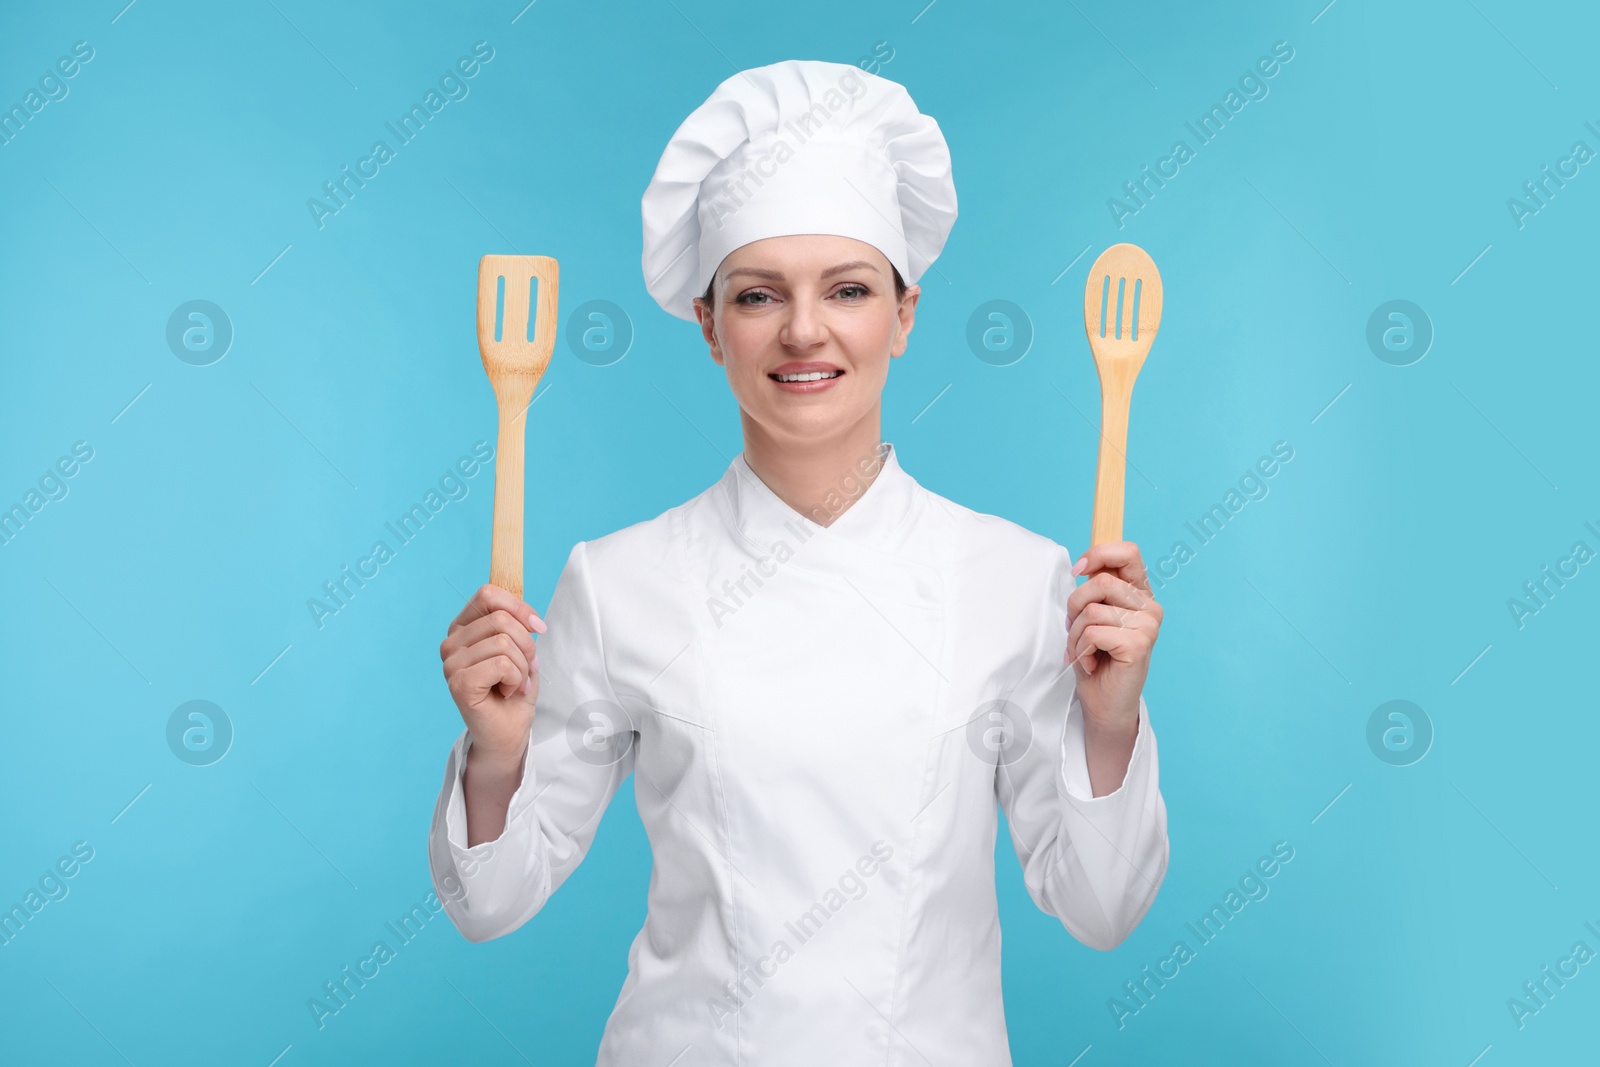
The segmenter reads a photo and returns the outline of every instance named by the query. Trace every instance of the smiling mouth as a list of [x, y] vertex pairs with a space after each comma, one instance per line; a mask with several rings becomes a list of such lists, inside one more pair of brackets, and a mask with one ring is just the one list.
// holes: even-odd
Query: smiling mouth
[[840, 369], [830, 372], [811, 372], [791, 374], [768, 374], [769, 378], [779, 382], [800, 383], [831, 379], [841, 376], [844, 372]]

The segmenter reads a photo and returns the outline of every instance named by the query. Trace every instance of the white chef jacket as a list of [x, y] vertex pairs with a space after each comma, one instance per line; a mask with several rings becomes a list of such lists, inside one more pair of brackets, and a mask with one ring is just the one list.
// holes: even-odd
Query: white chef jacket
[[647, 916], [629, 951], [627, 976], [603, 1034], [596, 1067], [728, 1065], [1009, 1065], [993, 855], [1001, 805], [1032, 900], [1087, 946], [1111, 950], [1150, 909], [1168, 865], [1168, 843], [1155, 740], [1142, 698], [1134, 752], [1120, 788], [1093, 798], [1073, 669], [1063, 662], [1073, 557], [1063, 546], [1005, 520], [964, 508], [919, 486], [883, 442], [879, 475], [829, 527], [792, 510], [738, 456], [710, 489], [655, 518], [573, 547], [553, 593], [540, 642], [541, 678], [528, 756], [500, 838], [468, 848], [462, 777], [471, 736], [465, 729], [450, 752], [428, 842], [433, 883], [454, 925], [474, 943], [510, 934], [535, 915], [584, 858], [606, 805], [629, 772], [653, 856]]

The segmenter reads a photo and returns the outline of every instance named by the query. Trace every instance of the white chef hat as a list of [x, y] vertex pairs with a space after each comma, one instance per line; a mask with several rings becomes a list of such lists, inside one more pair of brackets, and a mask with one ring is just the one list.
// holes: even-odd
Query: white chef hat
[[672, 315], [695, 322], [692, 299], [703, 294], [724, 257], [741, 246], [767, 237], [813, 233], [847, 236], [875, 246], [912, 285], [940, 253], [958, 212], [948, 147], [936, 121], [918, 110], [904, 86], [851, 65], [814, 60], [790, 60], [747, 70], [728, 78], [682, 122], [668, 143], [642, 199], [644, 272], [648, 292]]

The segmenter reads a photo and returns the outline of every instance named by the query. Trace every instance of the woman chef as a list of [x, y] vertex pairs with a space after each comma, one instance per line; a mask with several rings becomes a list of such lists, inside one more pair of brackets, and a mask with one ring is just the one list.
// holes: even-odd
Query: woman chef
[[628, 973], [599, 1045], [599, 1065], [1009, 1064], [993, 861], [999, 803], [1034, 902], [1085, 944], [1107, 951], [1122, 941], [1150, 908], [1169, 861], [1155, 741], [1141, 693], [1161, 617], [1135, 544], [1097, 545], [1075, 564], [1066, 548], [1000, 518], [974, 512], [922, 488], [880, 436], [881, 395], [891, 359], [906, 351], [923, 273], [942, 248], [957, 212], [946, 140], [900, 84], [837, 63], [788, 60], [726, 79], [673, 135], [642, 198], [647, 289], [670, 314], [697, 322], [740, 407], [745, 448], [712, 487], [655, 518], [572, 548], [543, 619], [508, 591], [486, 584], [468, 602], [440, 646], [445, 676], [466, 727], [451, 751], [428, 842], [433, 882], [454, 925], [474, 943], [509, 934], [533, 917], [583, 860], [606, 805], [629, 772], [654, 859], [646, 921], [629, 948]]

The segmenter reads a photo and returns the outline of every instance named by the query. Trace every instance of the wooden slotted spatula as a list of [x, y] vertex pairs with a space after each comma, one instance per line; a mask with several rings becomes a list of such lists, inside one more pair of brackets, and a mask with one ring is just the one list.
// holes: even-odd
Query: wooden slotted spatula
[[1102, 252], [1090, 270], [1084, 300], [1085, 327], [1101, 384], [1102, 414], [1092, 526], [1091, 546], [1121, 539], [1125, 497], [1126, 447], [1132, 388], [1158, 330], [1162, 313], [1163, 291], [1160, 275], [1150, 256], [1135, 244], [1119, 243]]
[[[543, 256], [486, 255], [480, 258], [477, 303], [477, 335], [481, 356], [497, 401], [499, 425], [496, 464], [490, 582], [522, 597], [524, 522], [525, 414], [539, 381], [551, 361], [557, 328], [559, 268], [556, 259]], [[533, 280], [537, 279], [537, 294], [533, 296]]]

